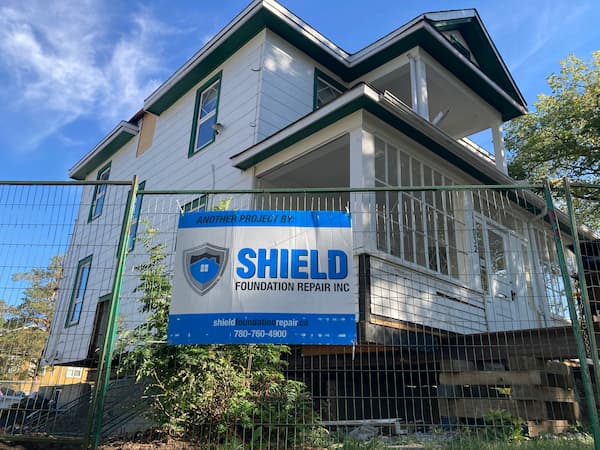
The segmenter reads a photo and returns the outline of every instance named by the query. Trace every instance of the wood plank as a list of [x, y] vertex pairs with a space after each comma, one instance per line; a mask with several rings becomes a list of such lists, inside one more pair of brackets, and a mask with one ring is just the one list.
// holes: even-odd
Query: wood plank
[[440, 362], [440, 372], [464, 372], [476, 370], [476, 366], [474, 361], [455, 359], [445, 359]]
[[566, 420], [544, 420], [542, 421], [527, 421], [529, 436], [534, 437], [544, 434], [550, 433], [553, 434], [561, 433], [565, 432], [569, 430], [570, 426], [569, 422]]
[[[347, 354], [353, 354], [353, 346], [349, 345], [350, 346], [308, 345], [302, 347], [302, 356], [317, 356], [324, 355]], [[354, 353], [361, 353], [376, 352], [391, 351], [395, 349], [389, 346], [385, 346], [374, 344], [369, 345], [357, 345], [354, 350]]]
[[552, 402], [564, 402], [573, 403], [577, 401], [577, 398], [574, 391], [569, 389], [565, 389], [558, 387], [524, 385], [513, 385], [511, 388], [511, 398], [519, 400], [536, 400]]
[[515, 384], [538, 385], [542, 385], [542, 379], [540, 371], [473, 371], [450, 373], [439, 373], [439, 384], [462, 385], [469, 385], [473, 384], [480, 385], [511, 385]]
[[438, 399], [439, 410], [442, 416], [461, 418], [484, 418], [490, 410], [503, 410], [509, 412], [515, 417], [525, 420], [539, 420], [547, 418], [547, 412], [545, 403], [540, 401], [523, 400], [476, 398], [461, 398], [457, 399]]

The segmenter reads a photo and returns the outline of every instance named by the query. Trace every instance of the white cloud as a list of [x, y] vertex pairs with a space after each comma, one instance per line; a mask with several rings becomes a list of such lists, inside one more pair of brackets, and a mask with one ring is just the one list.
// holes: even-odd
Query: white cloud
[[36, 131], [30, 134], [25, 145], [31, 149], [35, 147], [45, 138], [71, 122], [83, 117], [98, 117], [103, 120], [102, 127], [108, 129], [119, 120], [128, 118], [142, 106], [143, 99], [158, 85], [157, 76], [164, 77], [164, 71], [159, 65], [160, 38], [171, 31], [148, 12], [133, 9], [124, 19], [128, 24], [118, 35], [110, 24], [111, 13], [101, 0], [27, 1], [14, 0], [0, 5], [0, 73], [4, 72], [8, 81], [3, 97], [10, 102], [9, 109], [35, 117]]

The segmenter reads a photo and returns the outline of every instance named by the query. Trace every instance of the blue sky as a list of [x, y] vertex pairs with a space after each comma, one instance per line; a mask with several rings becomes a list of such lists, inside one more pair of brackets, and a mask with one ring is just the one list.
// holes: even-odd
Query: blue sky
[[[145, 98], [248, 3], [244, 0], [206, 2], [187, 0], [130, 1], [84, 0], [3, 0], [0, 4], [0, 149], [0, 180], [65, 180], [70, 167], [96, 144], [121, 120], [127, 120], [141, 107]], [[343, 2], [318, 0], [281, 0], [284, 5], [347, 51], [356, 51], [425, 11], [476, 7], [495, 43], [531, 107], [538, 93], [547, 91], [545, 77], [558, 68], [558, 61], [571, 52], [588, 60], [591, 52], [600, 48], [600, 2], [591, 0], [566, 2], [508, 0], [500, 1], [348, 0]]]

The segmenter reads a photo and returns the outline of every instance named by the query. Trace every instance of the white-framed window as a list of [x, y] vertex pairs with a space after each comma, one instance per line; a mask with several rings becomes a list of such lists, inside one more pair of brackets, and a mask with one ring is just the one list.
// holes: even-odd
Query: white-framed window
[[313, 109], [317, 109], [334, 100], [341, 95], [346, 89], [340, 84], [319, 70], [315, 68], [314, 81], [314, 96]]
[[73, 379], [73, 378], [77, 379], [81, 379], [83, 374], [83, 368], [79, 367], [67, 367], [66, 371], [65, 378], [69, 379]]
[[66, 322], [65, 326], [69, 326], [77, 324], [80, 319], [86, 290], [90, 273], [92, 258], [92, 254], [79, 262], [76, 275]]
[[214, 141], [216, 134], [215, 126], [217, 122], [221, 82], [221, 73], [219, 73], [205, 84], [197, 90], [192, 132], [188, 157], [191, 156]]
[[[102, 213], [107, 191], [107, 185], [102, 184], [95, 186], [94, 192], [89, 215], [89, 222], [101, 216]], [[110, 175], [111, 163], [109, 162], [108, 164], [98, 171], [97, 180], [105, 181], [109, 180]]]
[[[457, 214], [460, 193], [451, 191], [429, 191], [404, 192], [381, 191], [376, 194], [377, 212], [377, 248], [408, 262], [456, 279], [460, 279], [459, 260], [465, 260], [465, 254], [459, 242], [458, 230], [465, 230], [464, 221]], [[381, 187], [414, 186], [446, 186], [456, 184], [453, 180], [440, 172], [380, 138], [375, 136], [375, 170], [376, 186]]]

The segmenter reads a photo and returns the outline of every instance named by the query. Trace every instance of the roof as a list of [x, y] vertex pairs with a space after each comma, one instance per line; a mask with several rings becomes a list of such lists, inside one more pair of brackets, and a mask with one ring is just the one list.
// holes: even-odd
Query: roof
[[[351, 83], [375, 68], [416, 46], [420, 46], [500, 112], [504, 121], [526, 113], [526, 103], [491, 40], [476, 10], [470, 9], [424, 13], [392, 32], [355, 53], [351, 54], [345, 51], [274, 0], [254, 0], [239, 14], [145, 100], [143, 110], [159, 115], [210, 74], [254, 36], [266, 28], [285, 39], [345, 81]], [[133, 119], [119, 125], [68, 172], [72, 178], [83, 179], [103, 161], [109, 158], [138, 131]], [[478, 60], [478, 65], [461, 53], [443, 33], [449, 30], [459, 30]]]
[[100, 165], [115, 153], [139, 132], [139, 128], [135, 125], [129, 122], [121, 121], [105, 138], [90, 151], [69, 170], [69, 176], [74, 179], [79, 180], [83, 180], [92, 170]]
[[[425, 13], [357, 52], [349, 54], [274, 0], [255, 0], [145, 100], [144, 109], [159, 115], [214, 70], [260, 31], [267, 28], [281, 36], [350, 84], [363, 75], [413, 47], [420, 46], [435, 57], [438, 61], [477, 92], [483, 98], [500, 111], [505, 121], [526, 113], [526, 103], [490, 38], [476, 10], [472, 9]], [[479, 66], [472, 62], [459, 51], [442, 32], [450, 30], [459, 30], [477, 57]]]

